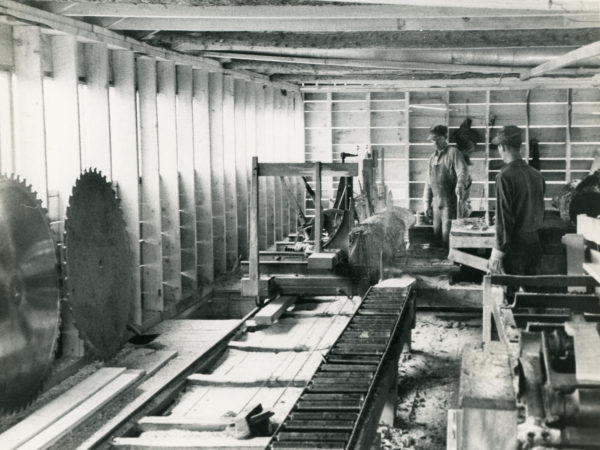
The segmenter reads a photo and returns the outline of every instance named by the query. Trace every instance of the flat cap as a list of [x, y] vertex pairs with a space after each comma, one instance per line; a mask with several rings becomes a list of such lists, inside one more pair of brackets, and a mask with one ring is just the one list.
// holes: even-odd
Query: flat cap
[[447, 137], [448, 133], [448, 129], [446, 126], [442, 125], [435, 125], [430, 128], [429, 133], [430, 136], [440, 136]]
[[497, 145], [503, 144], [518, 148], [522, 143], [522, 130], [518, 127], [514, 125], [509, 125], [501, 128], [496, 136], [492, 140], [492, 144]]

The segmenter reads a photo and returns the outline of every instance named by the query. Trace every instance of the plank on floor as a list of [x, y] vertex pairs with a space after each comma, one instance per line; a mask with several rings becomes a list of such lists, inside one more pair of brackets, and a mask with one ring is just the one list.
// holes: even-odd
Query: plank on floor
[[253, 438], [245, 440], [239, 440], [232, 437], [220, 436], [209, 437], [204, 432], [202, 435], [191, 437], [178, 437], [168, 436], [159, 438], [154, 436], [134, 438], [117, 438], [112, 441], [112, 446], [119, 449], [128, 450], [163, 449], [201, 448], [220, 449], [230, 449], [235, 448], [236, 450], [257, 449], [265, 449], [270, 441], [270, 437], [262, 438]]
[[33, 413], [23, 420], [0, 435], [0, 448], [9, 449], [18, 447], [26, 442], [54, 423], [66, 414], [88, 399], [97, 392], [124, 372], [126, 368], [118, 368], [109, 367], [102, 368], [83, 381], [67, 391], [62, 395]]
[[77, 426], [82, 423], [121, 393], [131, 386], [143, 376], [144, 371], [128, 370], [120, 375], [93, 395], [49, 426], [39, 433], [33, 438], [20, 447], [21, 450], [46, 448], [53, 444], [71, 431]]
[[270, 325], [277, 321], [278, 319], [286, 310], [290, 306], [299, 298], [295, 296], [281, 296], [272, 301], [260, 310], [254, 317], [254, 319], [258, 325]]

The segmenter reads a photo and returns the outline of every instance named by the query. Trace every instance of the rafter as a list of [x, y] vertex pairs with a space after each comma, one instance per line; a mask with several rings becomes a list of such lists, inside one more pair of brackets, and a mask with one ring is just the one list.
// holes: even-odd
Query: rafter
[[[457, 7], [476, 7], [494, 9], [511, 8], [525, 10], [539, 10], [543, 11], [555, 9], [567, 11], [598, 11], [599, 6], [597, 1], [593, 0], [558, 0], [554, 1], [544, 0], [505, 0], [502, 2], [497, 2], [493, 0], [453, 0], [452, 4]], [[375, 4], [404, 5], [414, 5], [434, 7], [447, 5], [447, 0], [316, 0], [325, 3], [335, 2], [348, 3]]]
[[532, 69], [527, 71], [520, 76], [523, 81], [533, 77], [540, 76], [544, 74], [579, 62], [586, 59], [600, 55], [600, 41], [598, 41], [569, 52], [540, 65]]
[[363, 19], [282, 19], [278, 20], [268, 19], [207, 19], [189, 18], [144, 18], [140, 17], [128, 18], [111, 17], [93, 18], [95, 23], [113, 30], [128, 30], [132, 31], [153, 30], [201, 32], [213, 32], [217, 31], [228, 32], [329, 32], [335, 31], [344, 32], [381, 31], [475, 30], [544, 29], [586, 28], [600, 25], [598, 14], [573, 14], [571, 15], [535, 16], [513, 16], [491, 17], [458, 18], [436, 17], [399, 19], [393, 18]]
[[[367, 45], [374, 48], [417, 49], [482, 48], [513, 47], [562, 47], [586, 45], [598, 39], [598, 27], [577, 29], [535, 30], [505, 30], [433, 31], [424, 32], [416, 31], [360, 32], [293, 33], [227, 32], [215, 32], [203, 33], [187, 36], [174, 32], [162, 33], [157, 37], [167, 44], [169, 42], [176, 46], [186, 45], [185, 51], [230, 51], [245, 47], [255, 52], [276, 53], [284, 47], [293, 48], [323, 48], [327, 49], [352, 48], [363, 48]], [[271, 48], [275, 51], [265, 51], [261, 48]]]
[[429, 63], [421, 62], [406, 62], [381, 60], [351, 59], [336, 59], [300, 57], [294, 57], [254, 54], [233, 53], [205, 52], [203, 56], [214, 58], [219, 58], [258, 61], [267, 61], [285, 63], [308, 64], [331, 66], [341, 66], [386, 69], [398, 69], [426, 71], [453, 72], [508, 73], [519, 73], [526, 68], [516, 68], [497, 66], [446, 64]]
[[[77, 17], [115, 17], [170, 18], [174, 19], [191, 18], [216, 19], [269, 19], [273, 20], [292, 19], [365, 19], [439, 17], [475, 17], [501, 15], [507, 16], [524, 15], [540, 15], [540, 10], [527, 11], [520, 8], [511, 9], [498, 7], [491, 9], [481, 7], [477, 1], [475, 6], [467, 8], [457, 7], [441, 1], [439, 6], [430, 6], [424, 2], [413, 5], [374, 4], [366, 5], [332, 5], [324, 4], [318, 7], [307, 5], [270, 5], [266, 4], [256, 5], [217, 6], [213, 5], [187, 5], [176, 1], [171, 4], [167, 1], [160, 4], [155, 3], [131, 2], [126, 3], [86, 1], [38, 1], [29, 3], [39, 8], [66, 16]], [[549, 11], [545, 9], [544, 14], [553, 14], [560, 15], [566, 12], [561, 10]]]

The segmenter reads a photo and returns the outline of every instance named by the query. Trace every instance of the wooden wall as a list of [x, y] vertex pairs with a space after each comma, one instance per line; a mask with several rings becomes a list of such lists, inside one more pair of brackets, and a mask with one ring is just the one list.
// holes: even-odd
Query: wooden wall
[[[131, 275], [136, 281], [136, 292], [132, 302], [134, 323], [148, 324], [166, 311], [173, 311], [183, 300], [207, 293], [214, 279], [234, 268], [247, 253], [249, 169], [251, 157], [258, 154], [260, 161], [303, 161], [301, 98], [298, 90], [289, 89], [215, 66], [205, 67], [170, 59], [136, 53], [131, 50], [110, 48], [103, 41], [82, 43], [70, 34], [46, 34], [36, 26], [1, 26], [0, 33], [10, 49], [0, 55], [0, 171], [18, 174], [32, 184], [49, 213], [57, 238], [61, 239], [68, 199], [75, 181], [82, 171], [91, 168], [99, 169], [118, 190], [133, 252]], [[290, 231], [290, 203], [273, 182], [262, 192], [269, 200], [262, 238], [263, 247]]]
[[[494, 209], [494, 179], [503, 163], [495, 146], [486, 144], [502, 125], [514, 124], [525, 130], [529, 140], [538, 139], [541, 161], [541, 170], [547, 183], [546, 197], [549, 208], [551, 199], [566, 181], [582, 178], [589, 172], [594, 156], [600, 147], [600, 89], [572, 89], [562, 89], [413, 92], [390, 91], [380, 92], [304, 92], [305, 134], [306, 138], [305, 151], [307, 160], [339, 161], [341, 151], [356, 153], [356, 149], [381, 148], [385, 153], [385, 179], [393, 193], [395, 204], [409, 207], [414, 211], [422, 210], [421, 201], [428, 159], [433, 150], [432, 144], [426, 141], [429, 127], [435, 124], [444, 124], [455, 130], [469, 116], [483, 138], [472, 158], [471, 175], [473, 179], [471, 193], [473, 209]], [[529, 146], [524, 144], [522, 153], [527, 154]], [[333, 181], [329, 189], [336, 187]]]

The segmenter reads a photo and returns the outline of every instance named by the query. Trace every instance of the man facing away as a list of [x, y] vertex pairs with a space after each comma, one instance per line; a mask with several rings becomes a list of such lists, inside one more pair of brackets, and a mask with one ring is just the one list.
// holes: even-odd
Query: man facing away
[[448, 128], [443, 125], [435, 125], [430, 130], [428, 140], [434, 143], [436, 149], [429, 160], [424, 192], [424, 209], [428, 217], [433, 216], [434, 237], [437, 244], [448, 248], [451, 220], [457, 217], [457, 196], [462, 198], [467, 190], [470, 182], [467, 165], [461, 152], [454, 147], [449, 146], [447, 142]]
[[537, 231], [542, 227], [544, 215], [544, 200], [545, 182], [540, 172], [527, 164], [522, 158], [520, 151], [522, 140], [522, 130], [513, 124], [502, 128], [491, 142], [497, 145], [501, 156], [506, 164], [496, 178], [496, 243], [489, 261], [490, 273], [506, 273], [516, 275], [537, 275], [543, 252]]

